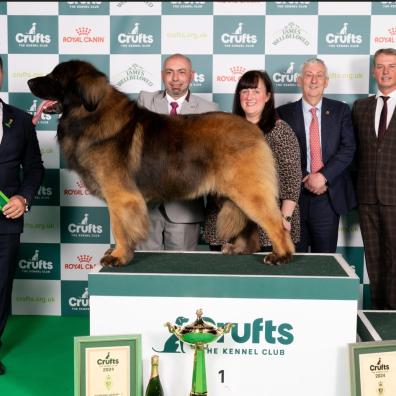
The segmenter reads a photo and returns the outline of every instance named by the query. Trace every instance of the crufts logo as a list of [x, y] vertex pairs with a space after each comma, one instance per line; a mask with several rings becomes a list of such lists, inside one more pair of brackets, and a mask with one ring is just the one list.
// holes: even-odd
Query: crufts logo
[[338, 33], [328, 33], [326, 36], [326, 42], [331, 46], [355, 46], [362, 43], [362, 35], [357, 35], [349, 31], [349, 23], [345, 21], [340, 28]]
[[47, 272], [53, 269], [53, 262], [38, 258], [40, 253], [38, 249], [36, 249], [34, 253], [30, 259], [21, 259], [18, 264], [19, 268], [23, 271], [47, 271]]
[[89, 214], [85, 213], [80, 223], [78, 224], [70, 223], [68, 226], [68, 231], [72, 234], [76, 234], [85, 235], [92, 234], [97, 235], [102, 234], [103, 230], [101, 225], [97, 225], [95, 224], [89, 223]]
[[[289, 345], [294, 342], [293, 326], [288, 323], [275, 324], [273, 320], [265, 320], [262, 318], [258, 318], [252, 321], [254, 322], [242, 323], [236, 323], [227, 337], [231, 337], [236, 344], [264, 345], [277, 346], [281, 345], [284, 346]], [[161, 348], [152, 348], [155, 352], [174, 353], [184, 353], [183, 344], [174, 334], [170, 335]], [[175, 325], [182, 326], [190, 320], [182, 316], [178, 316], [175, 322]], [[204, 318], [205, 321], [215, 324], [215, 322], [210, 318]], [[220, 344], [224, 342], [224, 337], [217, 340], [217, 344]], [[229, 347], [222, 354], [230, 354]], [[217, 326], [223, 326], [223, 323], [218, 323]]]
[[22, 46], [26, 46], [33, 47], [51, 43], [51, 36], [39, 32], [37, 28], [37, 23], [33, 22], [27, 32], [25, 33], [18, 32], [15, 37], [16, 42]]
[[112, 358], [110, 352], [108, 352], [104, 358], [100, 358], [97, 360], [97, 364], [100, 366], [115, 366], [119, 364], [119, 359], [115, 358]]
[[237, 25], [232, 33], [222, 33], [221, 38], [222, 43], [224, 43], [226, 47], [230, 46], [234, 46], [236, 45], [241, 46], [245, 45], [247, 46], [251, 46], [257, 43], [257, 36], [253, 34], [249, 34], [244, 32], [244, 23], [239, 21]]
[[83, 292], [80, 297], [76, 297], [74, 296], [70, 297], [68, 301], [70, 307], [75, 310], [88, 310], [89, 306], [89, 300], [88, 287], [85, 287], [84, 291]]
[[126, 33], [120, 33], [118, 36], [118, 42], [123, 46], [134, 47], [140, 46], [144, 47], [148, 47], [153, 44], [154, 40], [153, 35], [142, 33], [140, 27], [140, 22], [135, 22], [130, 31]]
[[295, 62], [291, 61], [288, 66], [286, 71], [282, 73], [283, 72], [275, 72], [273, 75], [273, 80], [275, 83], [279, 83], [291, 85], [295, 85], [297, 81], [297, 78], [299, 73], [295, 71]]
[[[38, 105], [38, 101], [37, 99], [33, 99], [31, 105], [26, 109], [28, 113], [32, 114], [30, 115], [35, 115]], [[40, 119], [40, 121], [49, 122], [47, 121], [51, 120], [51, 116], [50, 114], [46, 114], [43, 112], [41, 112]]]
[[371, 372], [385, 372], [390, 370], [390, 365], [383, 362], [383, 360], [380, 356], [378, 360], [375, 364], [371, 364], [369, 367]]

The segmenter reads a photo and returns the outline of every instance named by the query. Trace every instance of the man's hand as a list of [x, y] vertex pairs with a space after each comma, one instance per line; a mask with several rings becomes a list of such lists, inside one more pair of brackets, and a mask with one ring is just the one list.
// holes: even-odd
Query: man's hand
[[16, 219], [22, 216], [25, 212], [25, 200], [22, 196], [18, 195], [15, 195], [10, 198], [8, 203], [3, 207], [3, 214], [4, 214], [6, 218], [12, 219]]
[[317, 195], [320, 195], [327, 191], [326, 180], [326, 178], [319, 172], [315, 173], [311, 173], [305, 176], [302, 181], [304, 183], [304, 187], [310, 191], [311, 192]]

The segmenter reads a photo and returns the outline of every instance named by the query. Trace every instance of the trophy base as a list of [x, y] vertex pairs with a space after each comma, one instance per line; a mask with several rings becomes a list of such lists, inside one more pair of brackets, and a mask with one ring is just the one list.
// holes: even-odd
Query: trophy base
[[201, 393], [194, 392], [190, 392], [190, 396], [207, 396], [208, 394], [207, 392]]

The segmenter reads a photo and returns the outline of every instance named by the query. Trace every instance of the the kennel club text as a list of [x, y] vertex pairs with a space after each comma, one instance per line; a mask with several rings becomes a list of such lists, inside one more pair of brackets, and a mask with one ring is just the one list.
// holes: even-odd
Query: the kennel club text
[[[283, 323], [276, 325], [273, 320], [267, 320], [265, 321], [261, 318], [257, 318], [251, 323], [236, 324], [232, 329], [230, 334], [234, 342], [241, 344], [247, 343], [256, 344], [260, 344], [260, 347], [247, 348], [241, 347], [209, 347], [206, 352], [209, 354], [234, 355], [238, 356], [245, 355], [284, 356], [286, 354], [286, 350], [278, 347], [280, 344], [286, 346], [291, 344], [294, 340], [294, 335], [292, 334], [293, 326], [288, 323]], [[261, 347], [263, 343], [268, 344], [265, 348]], [[222, 342], [221, 338], [218, 343]]]

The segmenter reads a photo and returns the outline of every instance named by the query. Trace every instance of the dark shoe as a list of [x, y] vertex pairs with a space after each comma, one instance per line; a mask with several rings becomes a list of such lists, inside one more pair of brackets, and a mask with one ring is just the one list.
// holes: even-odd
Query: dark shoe
[[4, 375], [6, 371], [6, 369], [3, 363], [0, 361], [0, 375]]

